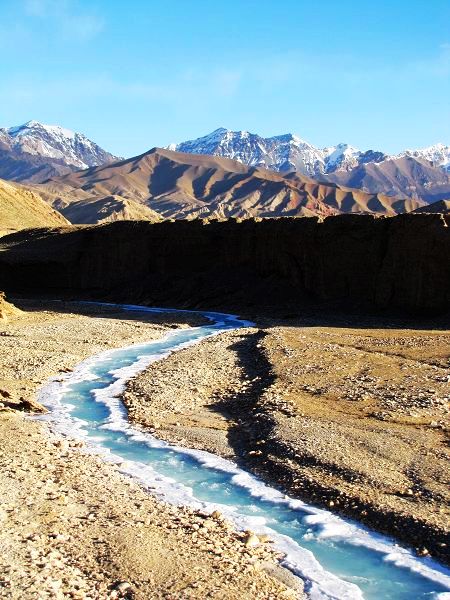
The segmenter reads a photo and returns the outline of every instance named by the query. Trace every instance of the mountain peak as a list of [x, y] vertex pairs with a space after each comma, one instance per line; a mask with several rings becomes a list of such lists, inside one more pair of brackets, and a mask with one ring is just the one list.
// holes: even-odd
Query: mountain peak
[[406, 150], [397, 156], [400, 157], [409, 157], [425, 159], [430, 162], [435, 166], [442, 168], [446, 171], [450, 172], [450, 146], [444, 144], [439, 142], [439, 143], [423, 148], [416, 150]]
[[306, 145], [310, 146], [310, 144], [306, 141], [295, 134], [289, 133], [285, 133], [287, 134], [283, 134], [274, 136], [266, 139], [271, 140], [273, 140], [279, 142], [286, 143], [290, 143], [298, 145]]
[[324, 162], [324, 157], [322, 152], [304, 140], [291, 133], [265, 138], [245, 130], [237, 131], [232, 131], [221, 127], [202, 137], [170, 146], [170, 150], [199, 154], [209, 154], [232, 159], [253, 167], [261, 167], [283, 172], [299, 171], [313, 177], [318, 172], [323, 172]]
[[438, 143], [416, 150], [407, 149], [405, 152], [424, 152], [436, 150], [440, 151], [449, 149], [449, 146], [441, 142], [438, 142]]
[[214, 155], [234, 159], [248, 166], [262, 167], [281, 172], [290, 172], [295, 171], [313, 178], [324, 178], [345, 175], [358, 167], [372, 163], [380, 164], [385, 161], [394, 161], [400, 158], [430, 162], [434, 166], [450, 173], [450, 146], [440, 143], [417, 150], [406, 150], [398, 155], [388, 155], [378, 150], [369, 150], [363, 151], [345, 142], [323, 148], [318, 148], [294, 134], [288, 133], [265, 138], [256, 134], [245, 131], [233, 131], [220, 127], [208, 135], [189, 141], [171, 145], [169, 149], [189, 153]]
[[211, 135], [216, 134], [222, 134], [230, 132], [231, 130], [228, 129], [223, 127], [220, 127], [213, 131]]
[[29, 120], [24, 124], [18, 127], [25, 128], [25, 127], [29, 128], [38, 127], [43, 127], [44, 125], [44, 124], [38, 121], [34, 120]]
[[30, 120], [21, 125], [8, 128], [7, 131], [13, 137], [24, 135], [29, 135], [33, 132], [47, 133], [49, 135], [61, 137], [69, 139], [73, 139], [77, 136], [85, 138], [82, 134], [78, 134], [70, 130], [57, 125], [47, 125], [35, 120]]
[[[83, 169], [117, 160], [117, 158], [104, 150], [85, 136], [81, 134], [57, 125], [48, 125], [35, 120], [30, 120], [23, 124], [1, 130], [2, 136], [2, 141], [17, 158], [34, 165], [31, 170], [31, 177], [36, 177], [38, 172], [42, 172], [42, 176], [48, 172], [65, 170]], [[30, 175], [28, 172], [14, 174], [14, 179], [19, 181], [27, 179]]]

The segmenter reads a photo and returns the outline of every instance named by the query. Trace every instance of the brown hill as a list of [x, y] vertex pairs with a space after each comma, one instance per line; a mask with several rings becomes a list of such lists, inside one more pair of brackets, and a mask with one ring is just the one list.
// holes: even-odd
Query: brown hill
[[[261, 168], [250, 168], [236, 161], [219, 157], [181, 153], [156, 148], [140, 156], [54, 178], [37, 187], [46, 199], [74, 223], [95, 223], [103, 221], [103, 204], [128, 200], [134, 211], [138, 205], [165, 218], [188, 218], [205, 217], [224, 218], [233, 217], [306, 216], [318, 215], [323, 216], [349, 212], [391, 215], [410, 211], [422, 205], [421, 201], [401, 200], [378, 194], [369, 194], [332, 183], [320, 183], [298, 174], [283, 175]], [[119, 210], [115, 218], [126, 218]]]
[[90, 199], [69, 202], [62, 200], [56, 200], [52, 205], [64, 214], [71, 223], [81, 224], [104, 223], [122, 220], [143, 220], [153, 222], [161, 220], [160, 215], [150, 208], [145, 205], [130, 199], [122, 198], [118, 196], [111, 195], [97, 199]]
[[48, 205], [37, 192], [23, 186], [4, 181], [0, 179], [0, 235], [25, 228], [38, 227], [62, 226], [70, 224], [66, 218]]
[[441, 200], [426, 206], [417, 208], [412, 212], [419, 213], [431, 213], [450, 214], [450, 200]]
[[433, 202], [450, 197], [450, 173], [432, 165], [429, 161], [409, 156], [405, 156], [400, 158], [374, 163], [363, 164], [347, 172], [339, 171], [326, 176], [327, 180], [346, 186], [363, 190], [368, 193], [383, 193], [393, 196], [409, 197], [415, 199], [422, 199], [428, 203]]

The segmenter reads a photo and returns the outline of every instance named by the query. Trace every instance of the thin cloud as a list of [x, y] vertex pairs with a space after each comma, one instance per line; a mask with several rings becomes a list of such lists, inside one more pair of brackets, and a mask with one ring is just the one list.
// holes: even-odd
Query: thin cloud
[[230, 69], [220, 69], [212, 74], [211, 83], [216, 93], [223, 97], [234, 97], [238, 92], [243, 75], [242, 71]]
[[448, 78], [450, 75], [450, 43], [444, 43], [440, 45], [438, 54], [430, 59], [419, 64], [419, 68], [428, 74], [440, 78]]
[[23, 7], [26, 15], [30, 18], [43, 20], [54, 27], [63, 37], [67, 37], [84, 40], [88, 40], [94, 37], [102, 31], [104, 27], [104, 20], [97, 15], [82, 10], [78, 4], [72, 0], [25, 0]]

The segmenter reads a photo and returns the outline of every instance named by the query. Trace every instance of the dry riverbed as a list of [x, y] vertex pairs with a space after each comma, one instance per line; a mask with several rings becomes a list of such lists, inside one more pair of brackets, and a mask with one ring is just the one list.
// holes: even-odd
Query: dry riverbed
[[147, 315], [68, 303], [22, 302], [15, 303], [22, 309], [21, 313], [0, 307], [0, 330], [0, 474], [0, 598], [22, 600], [51, 598], [98, 599], [115, 598], [158, 599], [277, 599], [302, 597], [297, 579], [278, 566], [269, 545], [263, 539], [255, 547], [247, 534], [236, 533], [218, 514], [211, 517], [191, 510], [174, 508], [159, 502], [109, 464], [104, 464], [98, 457], [86, 454], [76, 441], [52, 436], [44, 423], [29, 420], [22, 411], [33, 404], [37, 388], [49, 377], [68, 371], [85, 358], [101, 351], [161, 337], [168, 329], [200, 324], [195, 316], [181, 322], [179, 315]]
[[449, 431], [449, 362], [450, 334], [448, 330], [407, 329], [364, 324], [335, 327], [291, 319], [288, 326], [265, 319], [258, 327], [226, 333], [179, 352], [152, 366], [129, 383], [124, 396], [132, 420], [156, 431], [158, 437], [232, 458], [293, 495], [355, 518], [380, 531], [395, 535], [424, 555], [430, 553], [449, 561], [449, 540], [450, 504], [448, 435]]

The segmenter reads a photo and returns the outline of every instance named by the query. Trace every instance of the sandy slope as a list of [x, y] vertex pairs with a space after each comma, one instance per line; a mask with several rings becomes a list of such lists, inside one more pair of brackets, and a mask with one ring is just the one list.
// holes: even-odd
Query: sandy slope
[[116, 195], [112, 195], [96, 200], [81, 200], [73, 202], [63, 200], [54, 204], [55, 208], [64, 213], [67, 219], [72, 223], [80, 224], [105, 223], [121, 220], [141, 220], [155, 222], [161, 220], [160, 215], [148, 207], [132, 199], [122, 198]]
[[58, 226], [68, 225], [70, 223], [62, 215], [48, 205], [37, 192], [20, 185], [0, 180], [0, 235], [16, 230], [33, 227]]
[[24, 313], [2, 325], [0, 333], [0, 389], [4, 406], [0, 411], [0, 598], [19, 600], [54, 598], [99, 599], [123, 597], [140, 599], [161, 598], [176, 600], [186, 598], [249, 599], [275, 599], [300, 597], [300, 593], [282, 583], [279, 578], [299, 582], [276, 565], [265, 542], [254, 548], [246, 546], [246, 537], [232, 532], [225, 521], [162, 505], [108, 465], [93, 456], [84, 455], [76, 442], [62, 441], [49, 435], [44, 424], [24, 419], [23, 414], [7, 406], [19, 406], [21, 398], [32, 399], [38, 386], [50, 376], [69, 369], [86, 357], [105, 349], [160, 337], [170, 327], [185, 325], [172, 316], [142, 316], [74, 305], [21, 302]]

